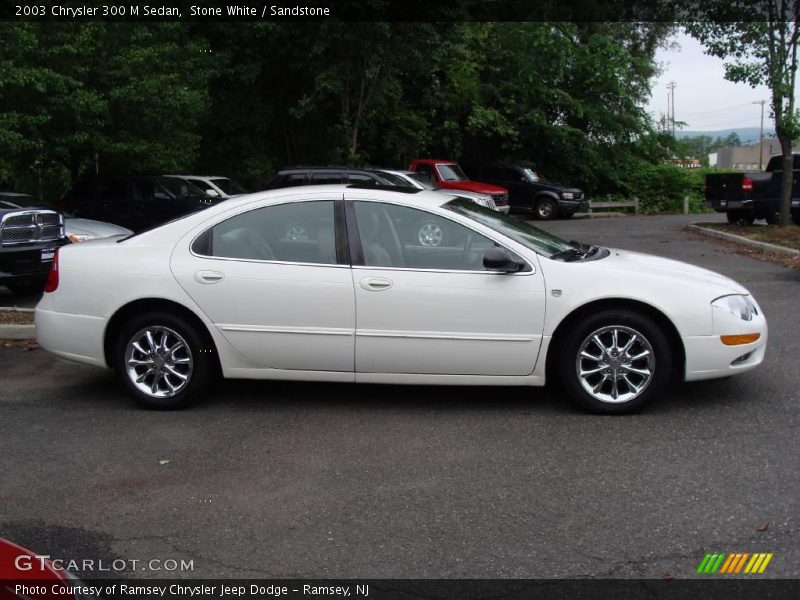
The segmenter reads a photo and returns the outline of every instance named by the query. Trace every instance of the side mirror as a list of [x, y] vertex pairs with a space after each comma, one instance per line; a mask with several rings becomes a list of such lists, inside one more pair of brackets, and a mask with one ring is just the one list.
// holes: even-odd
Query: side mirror
[[218, 198], [220, 195], [216, 190], [209, 188], [205, 190], [205, 191], [207, 195], [214, 198]]
[[499, 272], [512, 273], [520, 271], [524, 266], [524, 264], [514, 259], [510, 253], [504, 248], [495, 246], [486, 251], [483, 258], [483, 265], [486, 270]]

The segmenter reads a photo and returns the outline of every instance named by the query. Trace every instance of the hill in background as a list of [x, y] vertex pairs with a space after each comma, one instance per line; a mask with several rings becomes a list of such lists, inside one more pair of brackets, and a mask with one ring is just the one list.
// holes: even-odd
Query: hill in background
[[[707, 136], [713, 139], [726, 137], [732, 133], [736, 133], [743, 145], [755, 143], [759, 140], [759, 127], [745, 127], [741, 128], [737, 128], [707, 131], [693, 130], [688, 130], [676, 131], [676, 138], [681, 139], [690, 137]], [[774, 137], [775, 135], [773, 128], [764, 127], [764, 137]]]

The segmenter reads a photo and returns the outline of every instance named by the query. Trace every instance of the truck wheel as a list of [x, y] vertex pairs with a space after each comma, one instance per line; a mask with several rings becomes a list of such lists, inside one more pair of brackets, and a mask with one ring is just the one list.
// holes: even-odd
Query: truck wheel
[[792, 216], [792, 220], [794, 224], [800, 226], [800, 213], [793, 213]]
[[545, 220], [550, 220], [556, 218], [558, 214], [558, 208], [556, 204], [552, 199], [545, 198], [538, 201], [535, 208], [535, 214], [538, 219]]
[[743, 225], [751, 225], [755, 222], [755, 217], [752, 213], [748, 211], [738, 210], [729, 210], [726, 214], [728, 222], [732, 224]]
[[768, 224], [773, 225], [779, 225], [781, 221], [780, 215], [779, 211], [770, 209], [766, 214], [764, 218]]

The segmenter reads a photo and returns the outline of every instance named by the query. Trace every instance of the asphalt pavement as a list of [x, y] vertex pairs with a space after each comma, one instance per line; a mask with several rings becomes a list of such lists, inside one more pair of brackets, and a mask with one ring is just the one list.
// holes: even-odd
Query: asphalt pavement
[[675, 216], [558, 221], [542, 226], [568, 239], [654, 253], [707, 267], [739, 280], [755, 295], [770, 321], [770, 342], [765, 364], [749, 374], [724, 380], [673, 385], [662, 400], [634, 416], [602, 417], [579, 413], [552, 390], [511, 388], [416, 387], [254, 382], [225, 382], [206, 403], [180, 412], [149, 412], [135, 408], [110, 373], [57, 361], [42, 350], [0, 349], [0, 536], [54, 557], [111, 560], [191, 560], [194, 570], [168, 572], [132, 568], [123, 574], [135, 577], [360, 577], [391, 578], [693, 577], [706, 551], [775, 553], [763, 577], [798, 577], [800, 561], [800, 457], [798, 369], [800, 329], [797, 311], [800, 272], [732, 253], [728, 248], [682, 231], [694, 217]]

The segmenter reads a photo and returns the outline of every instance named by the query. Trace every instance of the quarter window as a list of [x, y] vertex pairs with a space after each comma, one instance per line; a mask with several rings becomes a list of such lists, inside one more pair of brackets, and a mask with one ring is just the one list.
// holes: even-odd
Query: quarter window
[[327, 264], [336, 264], [334, 212], [334, 201], [310, 201], [283, 204], [265, 207], [240, 214], [214, 226], [195, 240], [191, 248], [196, 254], [213, 257], [238, 259]]
[[397, 268], [480, 271], [484, 270], [483, 259], [486, 250], [496, 245], [492, 240], [458, 223], [431, 213], [411, 208], [375, 202], [355, 202], [355, 214], [360, 237], [365, 266]]

